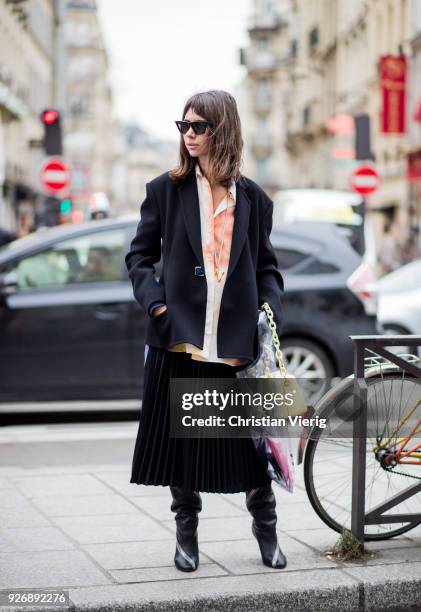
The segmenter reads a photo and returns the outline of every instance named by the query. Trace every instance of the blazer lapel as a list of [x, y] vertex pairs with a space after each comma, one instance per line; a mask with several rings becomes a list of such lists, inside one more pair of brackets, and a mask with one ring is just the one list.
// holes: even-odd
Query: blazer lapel
[[198, 193], [194, 168], [189, 175], [178, 187], [187, 234], [193, 250], [200, 264], [204, 267], [203, 253], [202, 249], [200, 211]]
[[227, 279], [235, 267], [235, 266], [242, 250], [249, 226], [250, 208], [251, 207], [250, 200], [244, 188], [242, 179], [236, 181], [236, 205], [234, 209], [234, 222], [232, 240], [229, 262], [227, 273]]
[[[178, 187], [187, 234], [193, 250], [200, 264], [204, 266], [201, 236], [201, 230], [200, 213], [198, 193], [195, 173], [194, 169], [190, 174]], [[250, 211], [250, 200], [244, 188], [243, 180], [241, 179], [236, 182], [236, 205], [234, 209], [234, 221], [232, 241], [227, 275], [227, 279], [235, 267], [243, 246], [247, 233], [249, 223]]]

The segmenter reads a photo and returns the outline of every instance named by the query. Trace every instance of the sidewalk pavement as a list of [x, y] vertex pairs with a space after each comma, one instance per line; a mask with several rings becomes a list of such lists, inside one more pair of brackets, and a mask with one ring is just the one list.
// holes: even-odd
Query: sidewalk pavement
[[[288, 566], [283, 570], [273, 570], [262, 565], [257, 543], [251, 533], [251, 518], [245, 509], [245, 494], [202, 494], [203, 506], [199, 524], [200, 564], [197, 572], [182, 574], [173, 566], [175, 521], [170, 509], [169, 488], [139, 486], [129, 483], [128, 466], [119, 464], [29, 469], [0, 467], [0, 589], [29, 588], [67, 589], [75, 610], [138, 610], [150, 612], [156, 610], [237, 610], [242, 611], [324, 610], [346, 611], [404, 609], [421, 604], [421, 528], [417, 527], [407, 536], [367, 545], [377, 554], [364, 562], [339, 562], [325, 557], [323, 551], [336, 542], [338, 534], [328, 529], [315, 514], [306, 497], [300, 467], [296, 468], [298, 483], [293, 496], [276, 487], [279, 536], [280, 544], [288, 559]], [[49, 610], [54, 608], [32, 606], [0, 609], [9, 610]]]

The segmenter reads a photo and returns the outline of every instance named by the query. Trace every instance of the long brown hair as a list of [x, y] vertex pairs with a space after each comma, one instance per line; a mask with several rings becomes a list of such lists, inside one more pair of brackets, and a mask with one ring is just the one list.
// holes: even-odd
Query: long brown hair
[[[209, 138], [209, 172], [207, 177], [211, 185], [218, 183], [228, 187], [232, 179], [236, 181], [241, 178], [240, 168], [242, 164], [243, 139], [241, 129], [241, 123], [235, 99], [231, 94], [222, 90], [210, 90], [194, 94], [185, 103], [182, 120], [190, 108], [210, 123], [211, 131]], [[192, 170], [196, 163], [196, 158], [191, 157], [181, 134], [178, 166], [169, 172], [169, 176], [176, 181], [184, 180]]]

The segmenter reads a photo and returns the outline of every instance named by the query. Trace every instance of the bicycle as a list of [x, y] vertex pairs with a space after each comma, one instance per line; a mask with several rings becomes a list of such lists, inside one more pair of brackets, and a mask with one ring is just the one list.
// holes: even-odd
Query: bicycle
[[[400, 370], [396, 365], [370, 351], [373, 355], [365, 359], [365, 378], [367, 385], [367, 409], [366, 470], [365, 507], [367, 512], [378, 503], [390, 500], [412, 481], [421, 479], [421, 380]], [[352, 434], [352, 422], [355, 417], [354, 396], [354, 375], [351, 375], [329, 390], [314, 407], [313, 414], [337, 424], [336, 432], [315, 427], [308, 431], [304, 455], [304, 478], [306, 490], [311, 503], [318, 516], [331, 528], [340, 533], [344, 528], [350, 529], [351, 520]], [[406, 533], [421, 522], [403, 522], [366, 525], [364, 539], [368, 541], [387, 539]], [[421, 513], [421, 495], [410, 498], [391, 508], [394, 514]], [[419, 358], [412, 354], [399, 354], [408, 361], [419, 362]]]

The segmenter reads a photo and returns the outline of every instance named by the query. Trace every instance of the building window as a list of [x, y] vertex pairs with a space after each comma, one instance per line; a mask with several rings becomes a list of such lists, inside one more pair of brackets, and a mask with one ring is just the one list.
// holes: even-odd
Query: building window
[[268, 125], [267, 117], [265, 116], [262, 116], [258, 117], [258, 131], [261, 133], [266, 133]]
[[81, 56], [78, 54], [70, 59], [68, 63], [68, 68], [67, 75], [69, 80], [82, 81], [88, 81], [95, 78], [97, 70], [97, 63], [96, 59], [93, 55]]
[[93, 99], [91, 95], [90, 95], [77, 92], [69, 96], [68, 101], [68, 106], [67, 107], [69, 116], [74, 119], [87, 119], [93, 117]]
[[74, 21], [68, 21], [65, 25], [65, 39], [67, 44], [74, 47], [97, 46], [100, 44], [97, 25], [93, 23]]
[[272, 87], [271, 80], [266, 78], [262, 78], [257, 80], [256, 87], [256, 99], [257, 103], [269, 104], [271, 100]]
[[268, 38], [264, 37], [259, 39], [258, 44], [259, 51], [267, 51], [269, 48], [269, 42]]
[[317, 26], [316, 26], [310, 30], [309, 35], [309, 46], [312, 48], [318, 45], [319, 41], [319, 30]]

